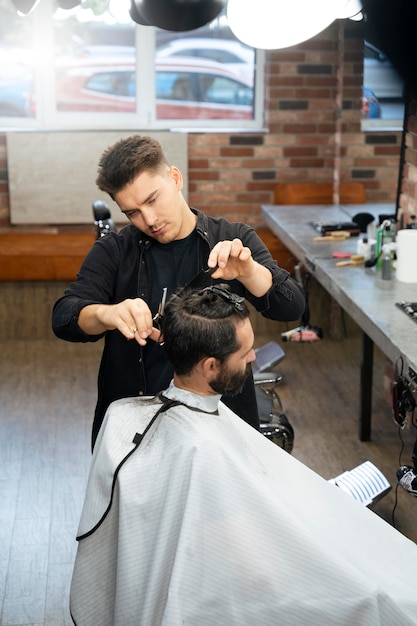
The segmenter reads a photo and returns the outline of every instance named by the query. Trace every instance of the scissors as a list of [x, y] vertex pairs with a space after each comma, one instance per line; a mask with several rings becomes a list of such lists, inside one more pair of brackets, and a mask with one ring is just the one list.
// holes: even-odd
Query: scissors
[[158, 308], [157, 312], [152, 319], [153, 325], [156, 329], [160, 331], [160, 337], [157, 341], [158, 345], [162, 346], [164, 342], [159, 339], [163, 336], [162, 335], [161, 322], [163, 317], [167, 296], [167, 288], [165, 287], [162, 291], [161, 301]]

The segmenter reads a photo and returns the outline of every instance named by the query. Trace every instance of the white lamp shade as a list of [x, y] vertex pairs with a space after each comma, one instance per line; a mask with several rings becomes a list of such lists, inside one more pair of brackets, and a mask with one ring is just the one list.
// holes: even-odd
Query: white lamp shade
[[[229, 25], [235, 36], [244, 43], [254, 48], [267, 49], [273, 49], [286, 48], [307, 40], [313, 37], [325, 29], [338, 17], [349, 17], [351, 0], [229, 0], [227, 9], [227, 13]], [[355, 13], [359, 0], [353, 0], [354, 7], [351, 14]]]
[[363, 19], [362, 10], [362, 4], [361, 0], [338, 0], [339, 7], [337, 11], [337, 18], [348, 18], [359, 21], [359, 20]]

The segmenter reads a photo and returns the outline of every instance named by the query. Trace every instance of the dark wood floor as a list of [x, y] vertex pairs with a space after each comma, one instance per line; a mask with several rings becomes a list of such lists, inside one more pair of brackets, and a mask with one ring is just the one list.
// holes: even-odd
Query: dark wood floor
[[[90, 433], [95, 397], [96, 376], [101, 346], [71, 344], [51, 339], [0, 340], [0, 457], [1, 461], [0, 550], [0, 622], [2, 626], [67, 626], [71, 623], [68, 611], [68, 592], [76, 546], [75, 536], [83, 498], [90, 459]], [[376, 505], [375, 512], [391, 523], [396, 495], [395, 474], [399, 464], [400, 440], [384, 395], [383, 382], [385, 358], [377, 352], [375, 356], [373, 437], [371, 442], [358, 442], [357, 429], [360, 340], [357, 332], [337, 342], [326, 338], [314, 344], [283, 344], [287, 356], [278, 367], [285, 377], [280, 391], [286, 412], [295, 430], [294, 456], [327, 479], [370, 459], [380, 468], [395, 488]], [[417, 500], [399, 488], [395, 517], [395, 526], [413, 541], [417, 541]], [[416, 433], [414, 428], [406, 428], [403, 433], [405, 444], [402, 461], [409, 463]], [[277, 335], [277, 325], [273, 335], [257, 336], [258, 344]]]

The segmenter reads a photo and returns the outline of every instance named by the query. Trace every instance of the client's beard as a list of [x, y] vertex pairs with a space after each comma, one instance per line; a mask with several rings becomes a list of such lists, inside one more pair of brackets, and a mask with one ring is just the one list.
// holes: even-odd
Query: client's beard
[[222, 363], [220, 367], [220, 370], [216, 378], [210, 382], [211, 388], [217, 393], [222, 395], [226, 394], [230, 396], [236, 395], [242, 391], [245, 382], [251, 371], [251, 365], [247, 364], [245, 371], [232, 371], [226, 364]]

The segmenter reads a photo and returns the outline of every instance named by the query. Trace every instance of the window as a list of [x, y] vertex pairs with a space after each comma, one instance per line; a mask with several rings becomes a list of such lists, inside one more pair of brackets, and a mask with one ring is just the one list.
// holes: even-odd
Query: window
[[177, 33], [135, 24], [129, 16], [130, 0], [85, 0], [81, 5], [69, 10], [56, 9], [55, 0], [42, 0], [28, 16], [18, 16], [11, 0], [0, 0], [2, 19], [0, 26], [0, 126], [44, 129], [145, 128], [154, 129], [170, 127], [193, 128], [262, 128], [263, 54], [255, 51], [235, 39], [228, 27], [224, 12], [210, 24], [191, 32]]
[[399, 129], [403, 128], [404, 106], [404, 82], [386, 55], [369, 42], [365, 40], [364, 45], [363, 108], [362, 106], [363, 119], [362, 126], [364, 130], [378, 129]]
[[104, 71], [93, 75], [85, 82], [85, 92], [99, 92], [111, 95], [120, 96], [126, 96], [133, 97], [135, 93], [135, 76], [134, 72], [124, 71], [117, 73]]

